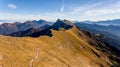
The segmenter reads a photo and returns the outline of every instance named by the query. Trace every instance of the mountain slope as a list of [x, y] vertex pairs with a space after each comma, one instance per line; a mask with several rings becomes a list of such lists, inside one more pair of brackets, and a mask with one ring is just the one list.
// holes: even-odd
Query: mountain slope
[[120, 34], [119, 36], [120, 30], [119, 32], [120, 27], [118, 26], [103, 26], [94, 24], [80, 23], [75, 23], [76, 26], [81, 29], [86, 31], [94, 33], [94, 34], [99, 36], [100, 39], [108, 43], [118, 47], [120, 48]]
[[53, 36], [50, 37], [45, 35], [36, 38], [28, 37], [16, 37], [4, 36], [0, 36], [0, 66], [9, 67], [9, 66], [16, 67], [120, 67], [120, 50], [108, 44], [103, 42], [98, 38], [94, 35], [92, 33], [86, 32], [77, 28], [74, 26], [68, 29], [62, 29], [56, 30], [50, 29], [51, 32]]
[[29, 36], [34, 37], [38, 37], [44, 35], [52, 36], [50, 29], [50, 26], [48, 25], [46, 26], [45, 26], [35, 29], [37, 28], [31, 28], [27, 30], [23, 31], [13, 32], [15, 33], [8, 34], [8, 36], [21, 37]]
[[17, 26], [15, 26], [22, 23], [12, 23], [14, 24], [10, 23], [2, 23], [4, 24], [0, 25], [0, 34], [8, 34], [12, 32], [18, 31]]

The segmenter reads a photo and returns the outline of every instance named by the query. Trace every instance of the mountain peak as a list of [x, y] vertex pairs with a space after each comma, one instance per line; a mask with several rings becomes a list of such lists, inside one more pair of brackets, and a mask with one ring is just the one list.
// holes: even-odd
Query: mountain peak
[[63, 21], [61, 19], [57, 19], [56, 23], [57, 22]]
[[59, 30], [61, 28], [68, 29], [72, 27], [73, 27], [73, 26], [72, 22], [71, 22], [67, 20], [63, 20], [59, 19], [53, 24], [52, 29], [57, 30]]
[[46, 21], [41, 19], [37, 22], [40, 23], [46, 22]]
[[64, 19], [65, 24], [72, 26], [74, 26], [74, 25], [71, 21]]

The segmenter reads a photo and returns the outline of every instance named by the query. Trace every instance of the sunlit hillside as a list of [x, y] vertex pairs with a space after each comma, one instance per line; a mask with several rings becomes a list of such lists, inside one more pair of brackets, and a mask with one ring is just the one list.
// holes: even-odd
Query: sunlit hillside
[[[102, 42], [97, 39], [97, 37], [89, 33], [87, 33], [78, 29], [75, 27], [72, 28], [67, 30], [63, 29], [59, 30], [60, 31], [53, 30], [51, 29], [53, 35], [52, 37], [46, 36], [41, 36], [36, 38], [28, 37], [18, 37], [2, 36], [1, 34], [0, 39], [0, 67], [113, 67], [119, 67], [120, 65], [118, 62], [119, 62], [120, 56], [116, 55], [114, 51], [110, 51], [111, 49], [111, 48], [106, 46], [105, 43]], [[117, 60], [119, 61], [116, 61]]]

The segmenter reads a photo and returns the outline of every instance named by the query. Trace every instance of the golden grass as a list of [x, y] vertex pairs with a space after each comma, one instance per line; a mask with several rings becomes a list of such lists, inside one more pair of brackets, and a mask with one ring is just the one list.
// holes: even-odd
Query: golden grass
[[[37, 49], [40, 49], [39, 53], [39, 57], [36, 59], [34, 61], [32, 65], [33, 65], [32, 67], [102, 67], [100, 66], [106, 67], [110, 67], [111, 63], [112, 64], [106, 56], [101, 52], [97, 50], [86, 42], [87, 38], [81, 31], [80, 32], [77, 28], [73, 27], [74, 28], [65, 31], [63, 30], [58, 31], [52, 30], [52, 32], [53, 36], [51, 37], [46, 36], [42, 36], [37, 38], [27, 37], [14, 37], [4, 36], [0, 36], [0, 67], [31, 67], [30, 65], [31, 60], [36, 57]], [[95, 54], [97, 54], [101, 57], [99, 57]], [[81, 36], [77, 34], [80, 33], [81, 35]]]

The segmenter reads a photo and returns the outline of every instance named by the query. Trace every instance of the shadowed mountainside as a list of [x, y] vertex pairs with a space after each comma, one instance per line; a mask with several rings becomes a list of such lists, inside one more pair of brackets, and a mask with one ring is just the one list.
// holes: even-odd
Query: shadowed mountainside
[[109, 26], [103, 26], [94, 24], [80, 23], [75, 23], [76, 26], [81, 29], [86, 31], [91, 32], [98, 36], [101, 40], [105, 42], [113, 45], [120, 48], [120, 34], [119, 36], [120, 30], [119, 32], [120, 26], [111, 26], [113, 25]]

